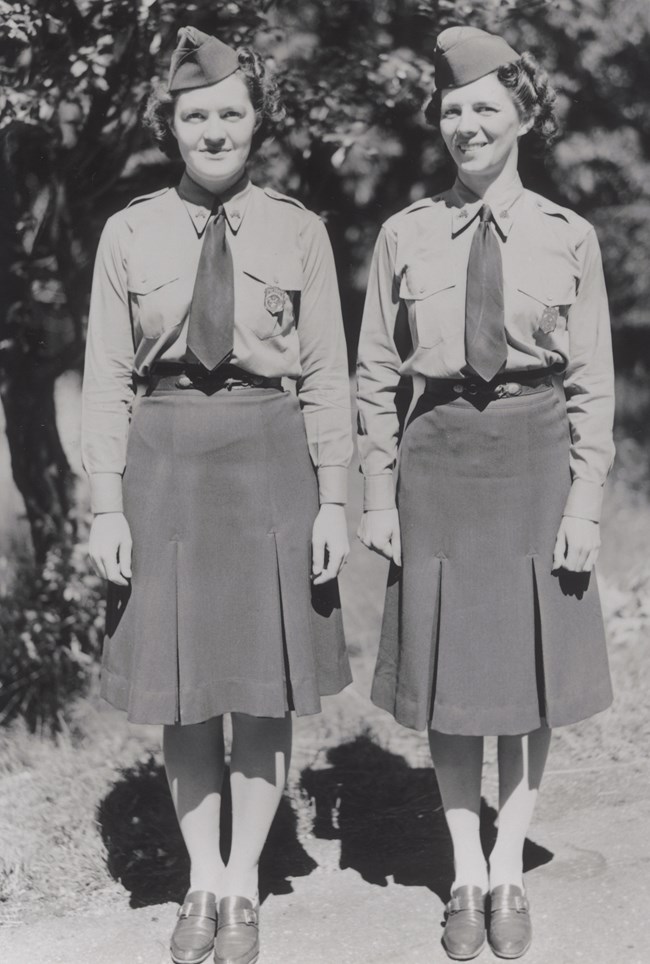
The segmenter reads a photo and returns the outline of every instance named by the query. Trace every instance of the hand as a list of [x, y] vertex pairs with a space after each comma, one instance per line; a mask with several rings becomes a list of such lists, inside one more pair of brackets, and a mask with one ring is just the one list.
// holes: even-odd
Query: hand
[[399, 517], [397, 509], [364, 511], [357, 535], [361, 542], [368, 548], [380, 554], [393, 561], [396, 565], [401, 566], [401, 541]]
[[[349, 553], [349, 545], [344, 506], [332, 503], [326, 503], [321, 506], [318, 514], [314, 522], [312, 533], [312, 573], [314, 585], [320, 585], [337, 577], [343, 566]], [[327, 554], [327, 565], [325, 569], [326, 552]]]
[[99, 576], [119, 586], [126, 586], [132, 575], [131, 566], [132, 540], [129, 525], [124, 515], [120, 512], [109, 512], [96, 515], [93, 520], [89, 537], [89, 556], [94, 569]]
[[554, 551], [553, 564], [553, 571], [562, 568], [575, 572], [590, 572], [593, 568], [598, 556], [600, 545], [600, 527], [598, 523], [590, 520], [564, 516], [559, 528]]

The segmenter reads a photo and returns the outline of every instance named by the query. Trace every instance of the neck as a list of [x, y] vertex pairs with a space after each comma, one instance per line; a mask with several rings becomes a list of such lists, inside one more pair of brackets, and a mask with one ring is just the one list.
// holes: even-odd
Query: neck
[[517, 167], [518, 153], [516, 149], [508, 157], [505, 164], [498, 173], [481, 176], [465, 172], [457, 172], [458, 179], [478, 197], [489, 203], [494, 199], [498, 199], [502, 195], [516, 183], [519, 177]]
[[245, 166], [229, 177], [219, 181], [210, 180], [191, 175], [186, 167], [185, 173], [188, 178], [215, 197], [221, 197], [244, 180], [247, 172]]

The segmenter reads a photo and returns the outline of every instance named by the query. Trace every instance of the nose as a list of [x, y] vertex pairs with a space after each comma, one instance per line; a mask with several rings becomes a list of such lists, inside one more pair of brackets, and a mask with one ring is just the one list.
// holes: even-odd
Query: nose
[[225, 133], [223, 124], [221, 118], [217, 115], [210, 115], [204, 128], [203, 135], [205, 142], [211, 146], [223, 144], [225, 138]]
[[476, 132], [478, 126], [476, 114], [470, 107], [464, 106], [461, 111], [457, 128], [458, 133], [467, 136], [469, 136]]

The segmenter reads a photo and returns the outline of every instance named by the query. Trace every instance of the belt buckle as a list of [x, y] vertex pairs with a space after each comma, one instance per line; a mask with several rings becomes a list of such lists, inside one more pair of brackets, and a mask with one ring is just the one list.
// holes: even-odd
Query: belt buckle
[[514, 397], [522, 394], [522, 385], [515, 382], [504, 382], [494, 387], [495, 395], [499, 398], [510, 397]]
[[464, 387], [464, 393], [471, 396], [476, 396], [479, 392], [479, 387], [477, 383], [473, 381], [468, 381]]

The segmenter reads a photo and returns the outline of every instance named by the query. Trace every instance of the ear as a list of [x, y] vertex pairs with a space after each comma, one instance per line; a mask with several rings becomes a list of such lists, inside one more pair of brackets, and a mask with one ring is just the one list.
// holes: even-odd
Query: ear
[[529, 117], [529, 118], [522, 120], [519, 126], [518, 133], [519, 138], [523, 136], [527, 133], [533, 128], [534, 122], [534, 116]]

